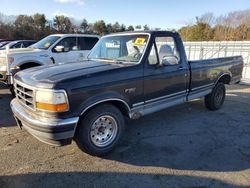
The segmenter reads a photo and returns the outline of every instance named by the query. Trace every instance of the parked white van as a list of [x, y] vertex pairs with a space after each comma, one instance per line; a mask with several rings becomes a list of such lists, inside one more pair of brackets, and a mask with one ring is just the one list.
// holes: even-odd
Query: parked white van
[[66, 63], [79, 62], [84, 60], [87, 56], [90, 51], [97, 42], [99, 40], [99, 36], [94, 35], [76, 34], [57, 34], [53, 35], [50, 35], [39, 41], [28, 48], [22, 49], [7, 49], [0, 53], [0, 81], [4, 82], [10, 85], [13, 84], [13, 75], [18, 71], [37, 66], [55, 64], [62, 64]]

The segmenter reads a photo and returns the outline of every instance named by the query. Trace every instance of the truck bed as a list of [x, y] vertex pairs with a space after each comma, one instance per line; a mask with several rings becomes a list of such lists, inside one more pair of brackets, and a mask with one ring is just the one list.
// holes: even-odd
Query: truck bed
[[228, 83], [235, 83], [239, 82], [242, 76], [243, 62], [243, 58], [240, 56], [232, 56], [234, 57], [216, 58], [204, 60], [193, 61], [189, 61], [191, 75], [190, 78], [190, 84], [189, 89], [191, 92], [200, 89], [208, 87], [216, 83], [221, 76], [226, 75], [230, 76], [231, 78]]

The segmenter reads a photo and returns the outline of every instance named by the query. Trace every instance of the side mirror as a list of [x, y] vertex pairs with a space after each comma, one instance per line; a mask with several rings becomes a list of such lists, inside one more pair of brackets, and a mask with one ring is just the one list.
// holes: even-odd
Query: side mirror
[[64, 46], [56, 46], [54, 49], [55, 51], [61, 53], [59, 52], [64, 52], [65, 50]]
[[178, 58], [174, 56], [164, 56], [162, 60], [161, 64], [167, 66], [177, 65], [178, 63]]

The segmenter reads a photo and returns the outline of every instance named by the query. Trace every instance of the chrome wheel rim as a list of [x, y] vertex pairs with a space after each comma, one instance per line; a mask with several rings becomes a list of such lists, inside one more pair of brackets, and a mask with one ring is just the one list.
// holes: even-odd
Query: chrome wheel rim
[[105, 147], [109, 145], [113, 142], [117, 135], [118, 129], [117, 121], [111, 116], [107, 115], [103, 115], [103, 116], [98, 117], [94, 122], [91, 127], [90, 136], [92, 142], [95, 146], [100, 147]]

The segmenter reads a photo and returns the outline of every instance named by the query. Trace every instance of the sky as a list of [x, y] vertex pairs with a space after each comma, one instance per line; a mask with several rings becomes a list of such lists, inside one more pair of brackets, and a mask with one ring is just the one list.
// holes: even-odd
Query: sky
[[196, 16], [199, 16], [208, 12], [212, 12], [217, 16], [226, 14], [232, 11], [250, 9], [250, 0], [173, 0], [169, 1], [165, 0], [124, 0], [120, 1], [116, 0], [0, 0], [0, 12], [9, 15], [14, 15], [25, 14], [32, 15], [35, 13], [44, 13], [48, 19], [52, 19], [56, 15], [64, 15], [72, 17], [77, 20], [81, 20], [85, 18], [90, 22], [94, 22], [101, 19], [108, 23], [113, 23], [117, 21], [126, 25], [144, 25], [146, 24], [153, 28], [172, 28], [177, 29], [189, 23], [194, 22]]

